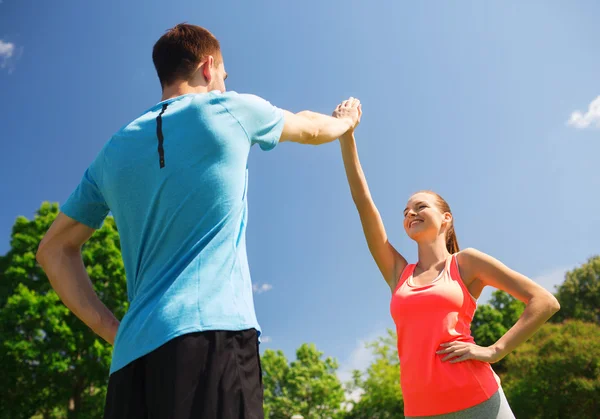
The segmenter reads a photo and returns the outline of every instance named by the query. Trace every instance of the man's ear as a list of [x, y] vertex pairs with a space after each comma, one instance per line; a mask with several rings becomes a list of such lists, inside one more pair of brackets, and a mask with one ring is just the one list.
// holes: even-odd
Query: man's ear
[[209, 55], [206, 60], [200, 64], [203, 76], [209, 84], [212, 80], [212, 70], [214, 67], [214, 57]]

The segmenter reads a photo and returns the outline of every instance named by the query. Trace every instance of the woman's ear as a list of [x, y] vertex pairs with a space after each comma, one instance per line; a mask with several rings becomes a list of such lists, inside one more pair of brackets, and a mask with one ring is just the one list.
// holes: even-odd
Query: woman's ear
[[447, 212], [445, 212], [443, 216], [444, 217], [443, 219], [444, 223], [448, 224], [452, 223], [453, 219], [453, 217], [451, 213]]

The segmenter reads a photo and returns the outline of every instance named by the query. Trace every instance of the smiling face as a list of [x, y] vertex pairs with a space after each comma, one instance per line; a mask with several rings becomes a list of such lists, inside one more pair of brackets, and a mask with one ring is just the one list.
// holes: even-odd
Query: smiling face
[[404, 211], [404, 228], [408, 236], [417, 242], [430, 242], [436, 240], [441, 233], [445, 235], [452, 222], [452, 216], [450, 212], [443, 212], [440, 208], [437, 197], [428, 192], [419, 192], [411, 196]]

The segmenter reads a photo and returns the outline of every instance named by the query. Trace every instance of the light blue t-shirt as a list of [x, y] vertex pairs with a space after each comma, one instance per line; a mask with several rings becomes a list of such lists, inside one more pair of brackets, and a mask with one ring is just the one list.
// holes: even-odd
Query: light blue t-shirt
[[[111, 369], [112, 373], [181, 334], [211, 330], [235, 331], [254, 328], [261, 332], [256, 318], [245, 241], [247, 217], [247, 163], [251, 146], [256, 143], [264, 150], [270, 150], [278, 143], [284, 124], [283, 111], [257, 96], [227, 92], [210, 92], [203, 94], [189, 94], [158, 103], [114, 135], [86, 171], [81, 182], [60, 210], [68, 216], [93, 228], [99, 228], [110, 211], [114, 217], [120, 234], [122, 255], [126, 272], [129, 309], [121, 322], [115, 342]], [[159, 155], [159, 124], [162, 125], [164, 168]]]

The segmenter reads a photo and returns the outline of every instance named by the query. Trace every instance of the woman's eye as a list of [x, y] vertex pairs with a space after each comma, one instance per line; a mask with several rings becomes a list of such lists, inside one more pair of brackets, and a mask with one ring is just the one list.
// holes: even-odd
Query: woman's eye
[[423, 205], [419, 206], [420, 211], [422, 209], [427, 208], [427, 206], [426, 205]]

